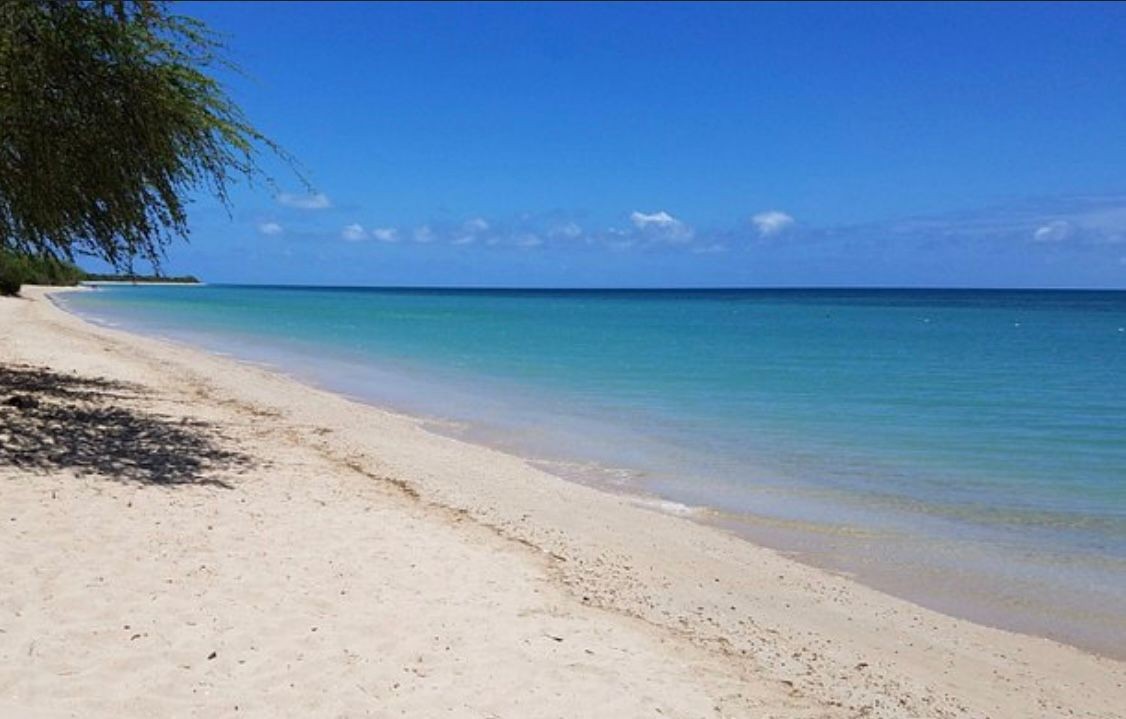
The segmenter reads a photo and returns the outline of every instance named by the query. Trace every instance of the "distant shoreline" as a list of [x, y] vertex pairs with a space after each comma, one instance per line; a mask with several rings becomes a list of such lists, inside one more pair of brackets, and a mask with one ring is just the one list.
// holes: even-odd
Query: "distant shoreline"
[[[1032, 294], [1055, 293], [1094, 294], [1126, 294], [1126, 288], [1042, 287], [910, 287], [884, 286], [803, 286], [703, 287], [692, 286], [674, 287], [589, 287], [453, 285], [351, 285], [288, 283], [257, 283], [231, 282], [209, 283], [201, 281], [192, 284], [269, 289], [396, 292], [423, 294], [429, 293], [566, 294], [698, 294], [815, 293], [837, 295], [853, 292], [897, 294]], [[120, 280], [116, 281], [82, 281], [102, 284], [190, 284], [177, 282]]]
[[123, 280], [84, 280], [79, 283], [79, 286], [87, 286], [91, 287], [104, 286], [205, 286], [208, 283], [197, 281], [148, 280], [139, 280], [135, 281]]

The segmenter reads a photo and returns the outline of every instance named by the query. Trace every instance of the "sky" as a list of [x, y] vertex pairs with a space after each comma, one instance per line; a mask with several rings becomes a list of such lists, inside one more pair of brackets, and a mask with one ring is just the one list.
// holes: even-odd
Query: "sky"
[[190, 243], [170, 247], [164, 270], [196, 274], [209, 281], [283, 284], [596, 287], [763, 286], [1126, 287], [1126, 4], [389, 4], [319, 3], [175, 3], [173, 10], [201, 19], [225, 37], [230, 57], [243, 71], [219, 76], [253, 123], [299, 159], [312, 184], [308, 189], [284, 164], [265, 156], [262, 164], [277, 182], [236, 187], [229, 210], [202, 194], [192, 206]]

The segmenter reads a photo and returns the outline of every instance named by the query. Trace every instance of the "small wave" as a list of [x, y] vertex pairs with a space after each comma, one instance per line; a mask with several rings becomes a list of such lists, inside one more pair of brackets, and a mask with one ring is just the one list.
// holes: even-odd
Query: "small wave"
[[640, 497], [634, 499], [633, 503], [639, 506], [678, 516], [696, 516], [704, 513], [704, 508], [685, 504], [671, 500], [659, 498], [648, 498]]

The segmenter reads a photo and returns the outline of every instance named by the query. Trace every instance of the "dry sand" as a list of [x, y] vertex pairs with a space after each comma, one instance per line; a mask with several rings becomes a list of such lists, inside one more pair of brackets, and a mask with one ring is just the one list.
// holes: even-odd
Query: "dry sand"
[[87, 324], [55, 308], [39, 288], [26, 288], [27, 299], [0, 299], [0, 403], [15, 395], [38, 398], [36, 406], [0, 406], [0, 717], [262, 716], [339, 717], [1119, 717], [1126, 713], [1126, 665], [1047, 640], [988, 628], [926, 610], [700, 524], [540, 472], [520, 458], [428, 432], [415, 420], [309, 387], [275, 373], [173, 344]]

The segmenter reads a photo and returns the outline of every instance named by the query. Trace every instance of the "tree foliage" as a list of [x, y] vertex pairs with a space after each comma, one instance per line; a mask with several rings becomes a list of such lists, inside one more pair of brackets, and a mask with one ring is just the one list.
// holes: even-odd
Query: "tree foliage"
[[256, 163], [256, 150], [263, 146], [285, 156], [277, 145], [254, 129], [211, 74], [225, 64], [220, 41], [199, 21], [170, 13], [165, 3], [149, 1], [0, 0], [0, 247], [31, 255], [47, 255], [70, 259], [83, 254], [98, 257], [119, 268], [130, 268], [137, 257], [158, 266], [167, 243], [188, 235], [186, 207], [192, 192], [204, 189], [228, 205], [228, 188], [235, 179], [263, 177]]
[[89, 277], [80, 268], [69, 262], [45, 255], [36, 256], [19, 253], [0, 247], [0, 296], [13, 296], [18, 294], [22, 284], [53, 285], [75, 285]]

